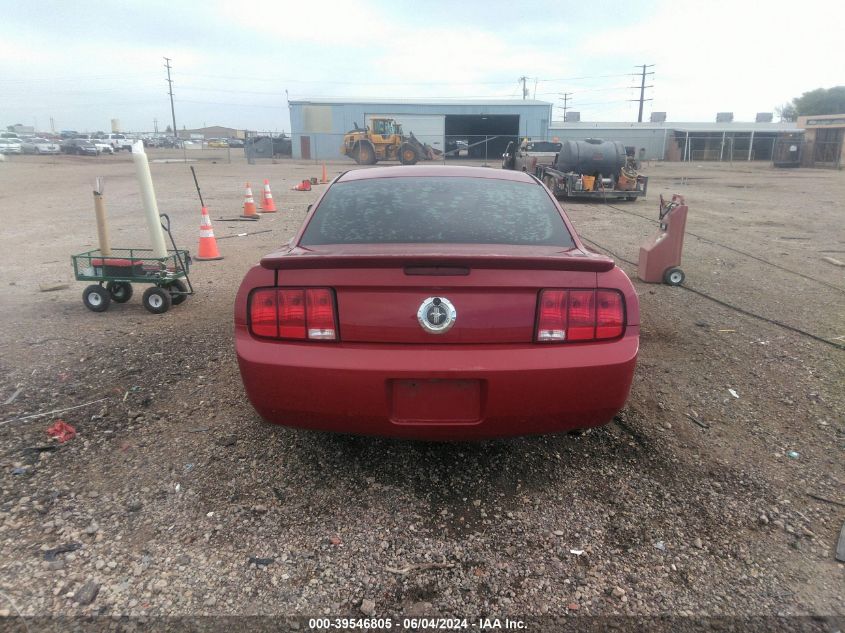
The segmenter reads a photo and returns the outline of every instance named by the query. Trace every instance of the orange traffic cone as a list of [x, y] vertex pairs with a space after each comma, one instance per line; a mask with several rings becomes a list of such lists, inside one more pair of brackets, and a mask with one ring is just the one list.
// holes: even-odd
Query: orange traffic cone
[[241, 217], [248, 218], [259, 218], [256, 208], [251, 187], [249, 182], [246, 183], [245, 198], [243, 206], [243, 212]]
[[311, 191], [311, 182], [306, 179], [296, 186], [292, 187], [292, 190], [299, 191]]
[[322, 184], [328, 184], [327, 171], [325, 160], [322, 165], [322, 176], [320, 182]]
[[218, 260], [223, 258], [218, 249], [207, 207], [203, 206], [202, 211], [200, 230], [200, 236], [198, 254], [194, 259], [201, 260]]
[[273, 198], [268, 179], [264, 179], [263, 190], [263, 195], [261, 207], [262, 212], [276, 212], [277, 210]]

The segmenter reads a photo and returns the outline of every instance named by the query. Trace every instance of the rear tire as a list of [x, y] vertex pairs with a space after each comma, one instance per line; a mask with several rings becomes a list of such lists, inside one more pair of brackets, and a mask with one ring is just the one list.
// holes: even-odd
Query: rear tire
[[171, 294], [164, 288], [153, 286], [145, 291], [143, 295], [142, 302], [145, 308], [150, 312], [154, 314], [161, 314], [167, 312], [172, 304]]
[[680, 267], [673, 267], [666, 270], [663, 277], [664, 282], [668, 285], [674, 286], [678, 286], [682, 284], [685, 278], [685, 274]]
[[419, 157], [415, 148], [409, 144], [405, 143], [400, 146], [399, 151], [399, 160], [402, 165], [414, 165], [419, 161]]
[[110, 304], [111, 297], [108, 291], [98, 284], [87, 286], [83, 293], [83, 303], [88, 309], [94, 312], [103, 312], [107, 310]]
[[[176, 280], [166, 287], [171, 297], [172, 305], [176, 306], [181, 304], [188, 298], [189, 294], [181, 294], [188, 292], [187, 286], [180, 280]], [[174, 289], [178, 294], [173, 293]]]
[[126, 282], [113, 282], [111, 281], [107, 283], [106, 288], [110, 295], [111, 299], [118, 303], [124, 303], [130, 300], [133, 294], [133, 289], [130, 283]]

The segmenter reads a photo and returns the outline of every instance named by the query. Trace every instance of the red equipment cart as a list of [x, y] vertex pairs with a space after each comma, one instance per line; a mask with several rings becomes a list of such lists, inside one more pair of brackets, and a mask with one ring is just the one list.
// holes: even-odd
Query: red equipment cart
[[651, 283], [663, 282], [670, 285], [680, 285], [685, 279], [684, 272], [680, 267], [688, 208], [682, 195], [674, 194], [668, 205], [661, 194], [659, 211], [660, 227], [659, 231], [641, 246], [639, 254], [638, 277], [643, 281]]

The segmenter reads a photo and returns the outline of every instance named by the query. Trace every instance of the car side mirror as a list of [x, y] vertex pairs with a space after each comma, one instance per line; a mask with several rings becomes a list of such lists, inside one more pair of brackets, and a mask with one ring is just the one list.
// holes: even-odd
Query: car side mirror
[[309, 204], [307, 207], [306, 212], [310, 211], [313, 205], [314, 204]]

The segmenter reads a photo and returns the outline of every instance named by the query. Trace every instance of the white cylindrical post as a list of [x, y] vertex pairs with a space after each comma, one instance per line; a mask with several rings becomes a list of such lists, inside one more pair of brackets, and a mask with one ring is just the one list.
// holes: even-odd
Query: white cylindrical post
[[142, 141], [136, 141], [132, 147], [133, 160], [136, 171], [136, 176], [138, 180], [154, 257], [159, 258], [167, 258], [167, 249], [158, 209], [148, 161]]
[[111, 256], [111, 251], [104, 199], [103, 198], [103, 189], [101, 179], [97, 177], [96, 186], [94, 192], [95, 212], [98, 234], [98, 240], [100, 248], [100, 254], [105, 257]]

